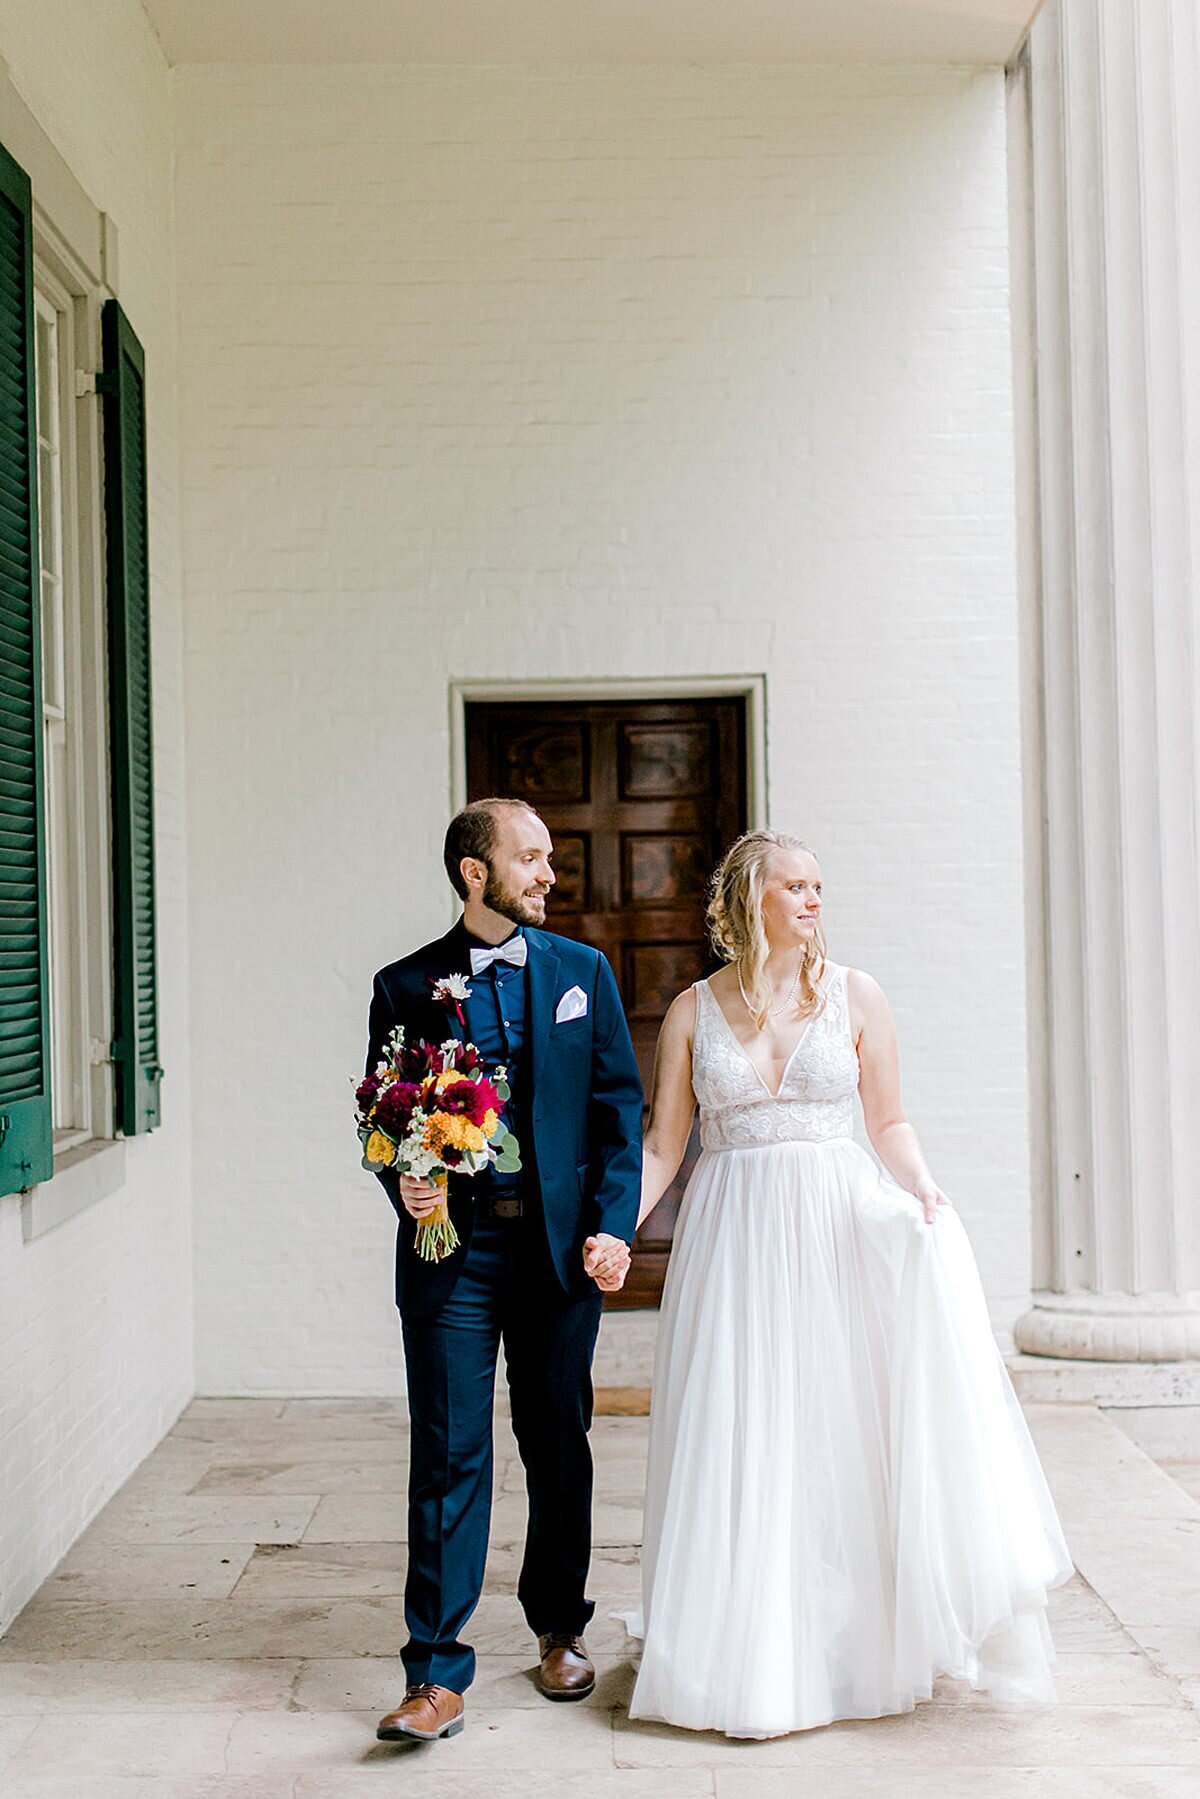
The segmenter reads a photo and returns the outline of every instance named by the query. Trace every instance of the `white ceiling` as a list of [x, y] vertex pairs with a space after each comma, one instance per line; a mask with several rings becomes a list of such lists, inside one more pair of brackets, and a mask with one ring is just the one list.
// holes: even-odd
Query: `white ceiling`
[[883, 62], [908, 61], [1001, 64], [1011, 56], [1040, 0], [142, 0], [170, 62], [317, 63], [358, 62], [444, 62], [473, 64]]

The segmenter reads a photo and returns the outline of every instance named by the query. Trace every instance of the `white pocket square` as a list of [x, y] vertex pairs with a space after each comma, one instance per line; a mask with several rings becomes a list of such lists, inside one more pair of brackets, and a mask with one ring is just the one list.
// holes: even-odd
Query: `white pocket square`
[[561, 1023], [585, 1016], [588, 1010], [587, 994], [578, 986], [574, 986], [559, 999], [555, 1014], [555, 1023]]

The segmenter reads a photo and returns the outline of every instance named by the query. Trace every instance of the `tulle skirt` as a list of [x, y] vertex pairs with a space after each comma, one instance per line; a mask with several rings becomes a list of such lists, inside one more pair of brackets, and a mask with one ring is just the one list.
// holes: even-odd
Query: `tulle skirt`
[[995, 1341], [972, 1252], [957, 1214], [943, 1208], [933, 1225], [851, 1140], [704, 1152], [685, 1195], [664, 1297], [654, 1377], [643, 1560], [643, 1613], [630, 1627], [645, 1638], [630, 1716], [760, 1738], [831, 1722], [900, 1712], [929, 1697], [936, 1674], [960, 1677], [1004, 1700], [1053, 1698], [1045, 1594], [1073, 1571], [1051, 1498]]

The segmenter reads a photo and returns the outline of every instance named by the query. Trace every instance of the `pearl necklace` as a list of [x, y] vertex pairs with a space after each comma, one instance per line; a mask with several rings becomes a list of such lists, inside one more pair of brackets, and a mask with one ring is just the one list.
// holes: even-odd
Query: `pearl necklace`
[[[789, 1009], [793, 1003], [799, 987], [804, 961], [803, 955], [798, 961], [795, 977], [784, 1001], [779, 1006], [767, 1008], [767, 1017], [774, 1017]], [[753, 1012], [742, 978], [740, 961], [738, 965], [738, 981], [740, 993], [747, 1010]]]

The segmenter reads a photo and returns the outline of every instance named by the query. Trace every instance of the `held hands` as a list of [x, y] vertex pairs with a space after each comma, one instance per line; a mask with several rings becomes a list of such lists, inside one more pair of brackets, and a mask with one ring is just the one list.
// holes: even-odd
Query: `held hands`
[[601, 1292], [616, 1292], [622, 1288], [631, 1262], [631, 1250], [625, 1241], [605, 1233], [599, 1233], [588, 1238], [583, 1247], [584, 1272], [594, 1281]]
[[412, 1218], [419, 1221], [433, 1212], [443, 1199], [442, 1191], [430, 1182], [402, 1173], [399, 1178], [400, 1196], [405, 1209]]
[[[631, 1261], [631, 1253], [627, 1242], [605, 1233], [600, 1233], [587, 1239], [583, 1250], [584, 1270], [602, 1292], [614, 1292], [622, 1289]], [[403, 1173], [399, 1178], [400, 1198], [407, 1213], [417, 1222], [426, 1217], [442, 1202], [441, 1190], [431, 1183]]]

